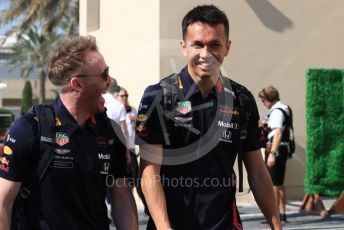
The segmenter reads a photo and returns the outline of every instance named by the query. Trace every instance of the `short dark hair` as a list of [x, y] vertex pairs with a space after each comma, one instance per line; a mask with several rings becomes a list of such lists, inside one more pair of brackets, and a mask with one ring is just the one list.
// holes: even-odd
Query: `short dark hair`
[[225, 13], [217, 8], [216, 6], [212, 5], [202, 5], [194, 8], [185, 15], [182, 21], [182, 35], [184, 40], [185, 36], [188, 26], [196, 22], [201, 22], [206, 23], [210, 25], [214, 25], [223, 24], [224, 26], [227, 37], [229, 36], [229, 24], [228, 19]]

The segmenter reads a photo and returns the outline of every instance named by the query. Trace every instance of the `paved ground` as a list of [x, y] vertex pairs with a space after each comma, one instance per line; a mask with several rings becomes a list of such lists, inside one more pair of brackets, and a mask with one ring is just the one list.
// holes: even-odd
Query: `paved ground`
[[[298, 212], [299, 208], [301, 204], [301, 201], [287, 201], [287, 214], [288, 222], [283, 227], [283, 229], [290, 230], [299, 230], [306, 229], [313, 230], [340, 229], [344, 230], [344, 215], [332, 215], [328, 217], [322, 217], [318, 215], [303, 215]], [[241, 214], [244, 229], [255, 230], [266, 230], [271, 229], [267, 226], [263, 227], [258, 224], [265, 219], [256, 204], [247, 204], [243, 203], [238, 205], [239, 211]], [[323, 198], [323, 203], [328, 210], [336, 199], [329, 199]]]
[[[344, 230], [344, 215], [332, 215], [328, 217], [323, 217], [316, 215], [303, 215], [298, 212], [299, 208], [301, 204], [301, 201], [290, 201], [290, 199], [287, 203], [287, 216], [288, 220], [287, 224], [283, 226], [283, 229], [288, 230], [300, 230], [304, 229], [311, 230], [328, 230], [332, 229], [337, 230]], [[243, 203], [238, 203], [238, 208], [241, 215], [242, 220], [244, 229], [253, 230], [267, 230], [271, 228], [264, 226], [260, 226], [259, 223], [265, 219], [257, 206], [254, 202], [248, 203], [241, 202]], [[145, 230], [148, 218], [144, 213], [142, 203], [139, 201], [137, 201], [138, 207], [140, 230]], [[324, 205], [328, 210], [336, 199], [322, 198]]]

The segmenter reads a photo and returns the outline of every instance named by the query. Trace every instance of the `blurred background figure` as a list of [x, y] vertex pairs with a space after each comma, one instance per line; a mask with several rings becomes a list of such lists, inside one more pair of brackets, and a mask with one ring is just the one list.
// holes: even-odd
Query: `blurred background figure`
[[288, 221], [285, 213], [286, 199], [286, 194], [284, 186], [284, 180], [288, 155], [288, 147], [284, 144], [288, 140], [284, 140], [284, 130], [286, 129], [287, 119], [290, 113], [287, 105], [281, 102], [278, 90], [270, 85], [261, 90], [258, 94], [258, 96], [261, 100], [263, 104], [269, 111], [269, 115], [263, 118], [263, 132], [266, 137], [265, 161], [273, 183], [276, 202], [279, 210], [281, 223], [283, 224]]
[[[105, 106], [107, 110], [106, 112], [108, 117], [113, 120], [118, 124], [119, 124], [123, 133], [125, 139], [125, 143], [128, 148], [128, 131], [126, 123], [126, 110], [124, 104], [117, 100], [116, 99], [115, 94], [119, 92], [120, 87], [118, 86], [117, 81], [113, 78], [111, 78], [111, 81], [108, 87], [107, 91], [103, 96], [105, 100], [105, 102], [104, 106]], [[131, 160], [130, 154], [128, 152], [126, 156], [127, 160], [128, 165], [129, 164]]]
[[131, 158], [131, 160], [128, 166], [128, 171], [131, 178], [131, 182], [132, 188], [136, 187], [137, 192], [142, 202], [145, 207], [145, 213], [148, 214], [148, 209], [146, 208], [146, 204], [141, 190], [140, 181], [139, 177], [140, 179], [138, 164], [138, 155], [136, 151], [135, 144], [135, 128], [136, 120], [139, 119], [144, 119], [143, 117], [139, 118], [137, 116], [137, 109], [129, 104], [128, 95], [129, 97], [129, 95], [126, 89], [122, 87], [119, 87], [119, 92], [115, 94], [118, 101], [122, 102], [125, 108], [126, 112], [126, 124], [128, 132], [128, 147], [130, 152]]

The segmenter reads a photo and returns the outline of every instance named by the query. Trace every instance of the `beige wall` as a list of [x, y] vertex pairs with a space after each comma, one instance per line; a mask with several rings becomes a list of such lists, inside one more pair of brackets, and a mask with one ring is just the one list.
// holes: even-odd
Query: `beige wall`
[[[100, 47], [110, 67], [112, 75], [118, 80], [119, 84], [124, 86], [129, 90], [131, 104], [137, 105], [145, 87], [149, 84], [156, 83], [160, 76], [165, 76], [180, 69], [184, 65], [185, 60], [180, 51], [178, 42], [181, 37], [181, 21], [186, 12], [197, 4], [214, 4], [226, 12], [230, 21], [230, 38], [232, 42], [230, 56], [225, 60], [222, 71], [226, 75], [248, 87], [255, 96], [262, 87], [271, 83], [279, 89], [282, 100], [292, 106], [295, 115], [294, 124], [298, 148], [294, 158], [288, 162], [286, 184], [289, 197], [296, 197], [300, 198], [303, 194], [303, 181], [305, 173], [305, 149], [306, 133], [305, 110], [305, 72], [307, 68], [344, 68], [344, 32], [343, 28], [344, 16], [344, 0], [291, 0], [287, 1], [269, 0], [227, 0], [199, 1], [165, 0], [133, 0], [125, 1], [99, 0], [99, 12], [91, 11], [86, 9], [87, 2], [97, 0], [81, 0], [80, 27], [81, 34], [91, 34], [96, 36]], [[91, 28], [86, 11], [90, 14], [99, 13], [99, 28], [95, 30]], [[257, 101], [261, 114], [266, 114], [267, 110]]]
[[[117, 79], [119, 85], [123, 86], [128, 90], [130, 103], [137, 108], [145, 87], [149, 84], [155, 83], [159, 77], [159, 0], [153, 0], [146, 1], [134, 0], [119, 1], [107, 0], [80, 0], [80, 31], [81, 35], [90, 34], [97, 37], [97, 42], [100, 50], [110, 68], [110, 75]], [[93, 7], [95, 2], [99, 2], [99, 29], [87, 30], [87, 2], [92, 2]], [[98, 13], [94, 10], [89, 11], [96, 14]]]

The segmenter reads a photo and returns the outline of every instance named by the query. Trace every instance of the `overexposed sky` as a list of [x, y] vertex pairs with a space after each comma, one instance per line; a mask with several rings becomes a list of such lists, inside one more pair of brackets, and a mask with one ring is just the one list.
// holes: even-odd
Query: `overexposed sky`
[[[4, 35], [12, 26], [12, 25], [16, 23], [15, 21], [9, 24], [0, 26], [0, 35]], [[7, 0], [1, 0], [0, 3], [0, 11], [2, 11], [2, 10], [7, 8], [8, 6], [9, 8], [9, 2], [11, 1]]]

